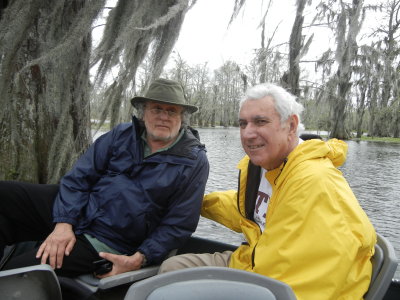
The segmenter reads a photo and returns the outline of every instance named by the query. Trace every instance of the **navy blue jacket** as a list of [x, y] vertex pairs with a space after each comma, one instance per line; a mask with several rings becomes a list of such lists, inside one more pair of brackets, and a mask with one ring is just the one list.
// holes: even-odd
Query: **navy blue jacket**
[[158, 263], [173, 249], [180, 247], [196, 229], [198, 223], [202, 201], [209, 170], [209, 166], [204, 147], [194, 135], [196, 131], [187, 129], [181, 139], [171, 149], [153, 154], [143, 159], [143, 150], [141, 135], [144, 129], [134, 116], [132, 123], [120, 124], [112, 130], [98, 138], [76, 163], [72, 169], [61, 180], [59, 193], [56, 199], [53, 211], [53, 219], [55, 223], [65, 222], [73, 225], [76, 234], [88, 233], [121, 253], [131, 255], [138, 250], [145, 255], [149, 263]]

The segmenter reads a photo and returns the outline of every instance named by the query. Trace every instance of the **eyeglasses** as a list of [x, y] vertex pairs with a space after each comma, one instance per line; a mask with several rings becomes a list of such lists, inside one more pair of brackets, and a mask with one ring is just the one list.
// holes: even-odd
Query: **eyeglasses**
[[180, 114], [176, 111], [172, 110], [166, 110], [159, 108], [150, 108], [149, 110], [152, 114], [157, 116], [163, 114], [161, 113], [166, 113], [169, 117], [174, 118], [175, 118]]

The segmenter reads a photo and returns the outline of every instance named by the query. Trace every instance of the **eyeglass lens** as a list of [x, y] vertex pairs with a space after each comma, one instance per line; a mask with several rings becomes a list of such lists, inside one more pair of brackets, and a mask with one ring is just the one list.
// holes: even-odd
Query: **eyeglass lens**
[[159, 115], [163, 112], [164, 112], [170, 117], [175, 117], [177, 114], [177, 112], [172, 110], [166, 110], [159, 108], [151, 108], [150, 111], [155, 115]]

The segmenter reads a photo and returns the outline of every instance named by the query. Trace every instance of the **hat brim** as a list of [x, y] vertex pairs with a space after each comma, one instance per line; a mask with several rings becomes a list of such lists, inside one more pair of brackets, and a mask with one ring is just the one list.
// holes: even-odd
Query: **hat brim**
[[198, 109], [198, 107], [193, 105], [185, 104], [179, 104], [175, 102], [157, 99], [148, 98], [139, 96], [137, 96], [131, 99], [131, 103], [136, 109], [138, 103], [143, 103], [149, 101], [164, 103], [179, 106], [184, 107], [189, 113], [193, 113], [197, 111]]

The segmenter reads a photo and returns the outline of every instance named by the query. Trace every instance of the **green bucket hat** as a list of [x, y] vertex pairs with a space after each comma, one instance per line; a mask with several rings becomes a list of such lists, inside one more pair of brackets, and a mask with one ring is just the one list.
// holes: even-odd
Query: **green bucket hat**
[[182, 106], [190, 113], [195, 113], [199, 108], [193, 105], [186, 104], [184, 93], [181, 84], [177, 82], [172, 80], [164, 79], [161, 78], [156, 80], [151, 83], [149, 89], [143, 97], [137, 96], [131, 99], [131, 103], [136, 109], [138, 103], [143, 103], [147, 101], [152, 101], [169, 104]]

